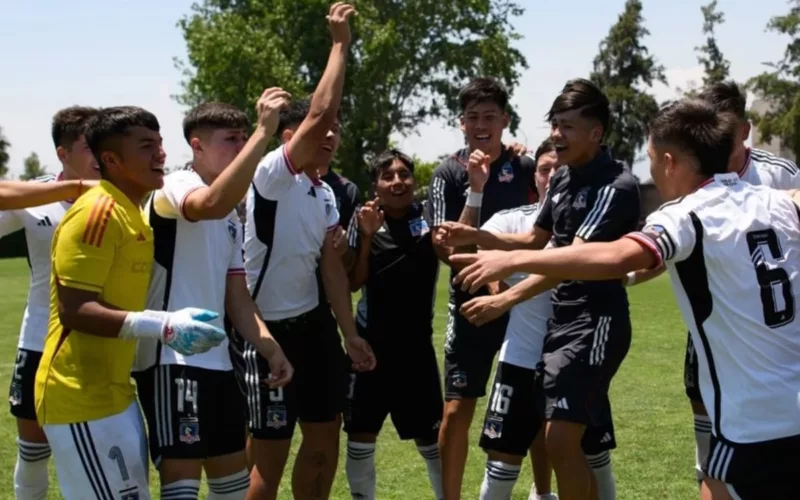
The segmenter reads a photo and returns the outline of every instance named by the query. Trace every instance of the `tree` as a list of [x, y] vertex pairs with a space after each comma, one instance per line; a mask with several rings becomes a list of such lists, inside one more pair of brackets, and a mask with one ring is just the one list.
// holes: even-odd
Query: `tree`
[[24, 161], [24, 171], [20, 178], [22, 180], [32, 180], [47, 174], [46, 167], [41, 165], [38, 155], [33, 151]]
[[704, 19], [703, 28], [703, 32], [706, 36], [706, 44], [700, 47], [696, 47], [695, 50], [700, 53], [698, 60], [704, 67], [705, 73], [703, 80], [703, 85], [710, 85], [724, 81], [729, 76], [730, 62], [723, 55], [717, 44], [715, 34], [715, 27], [725, 22], [723, 13], [717, 10], [717, 0], [713, 0], [708, 5], [700, 7]]
[[771, 110], [761, 114], [753, 114], [752, 117], [764, 142], [770, 142], [775, 136], [794, 153], [795, 157], [800, 157], [800, 37], [800, 0], [792, 0], [792, 7], [786, 15], [773, 17], [767, 25], [767, 30], [790, 36], [791, 40], [786, 48], [783, 59], [779, 62], [765, 64], [771, 69], [751, 79], [748, 83], [749, 88], [771, 104]]
[[[342, 106], [344, 136], [337, 160], [345, 175], [364, 186], [367, 181], [365, 160], [386, 149], [391, 133], [406, 135], [414, 132], [417, 126], [429, 119], [454, 117], [457, 110], [457, 90], [475, 76], [490, 75], [497, 77], [512, 91], [518, 84], [521, 69], [527, 67], [526, 59], [512, 44], [521, 37], [510, 24], [513, 18], [522, 14], [524, 10], [512, 0], [364, 0], [357, 3], [359, 14], [353, 21], [353, 37]], [[314, 90], [327, 62], [331, 42], [324, 17], [331, 0], [282, 0], [262, 1], [205, 0], [192, 6], [192, 12], [178, 22], [187, 45], [188, 61], [175, 63], [184, 71], [183, 93], [177, 98], [180, 103], [190, 106], [208, 100], [219, 100], [233, 104], [246, 111], [254, 120], [253, 105], [265, 87], [278, 85], [300, 98]], [[512, 133], [520, 120], [513, 113]]]
[[640, 0], [627, 0], [624, 12], [620, 15], [616, 24], [612, 26], [607, 37], [600, 44], [600, 51], [594, 60], [594, 69], [590, 77], [605, 93], [609, 99], [611, 110], [611, 122], [605, 136], [606, 142], [612, 150], [616, 158], [629, 166], [633, 165], [637, 152], [645, 143], [647, 122], [659, 111], [655, 98], [644, 91], [642, 87], [651, 87], [654, 81], [666, 82], [663, 69], [649, 53], [648, 49], [642, 44], [642, 39], [650, 33], [643, 25], [642, 4]]
[[8, 173], [8, 163], [10, 158], [8, 152], [10, 148], [10, 144], [3, 134], [0, 127], [0, 179], [3, 179]]

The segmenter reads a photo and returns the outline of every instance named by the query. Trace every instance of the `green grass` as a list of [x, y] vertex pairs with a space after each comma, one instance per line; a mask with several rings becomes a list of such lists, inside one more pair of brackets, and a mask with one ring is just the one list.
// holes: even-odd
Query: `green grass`
[[[629, 355], [614, 380], [611, 397], [616, 425], [618, 448], [613, 454], [619, 500], [689, 499], [698, 497], [694, 480], [693, 419], [683, 392], [682, 367], [685, 344], [685, 329], [679, 317], [667, 279], [663, 277], [633, 289], [630, 294], [633, 326], [633, 341]], [[377, 456], [378, 482], [377, 498], [413, 500], [432, 498], [424, 465], [412, 442], [399, 442], [391, 422], [387, 421], [379, 440]], [[0, 260], [0, 283], [3, 289], [0, 304], [0, 386], [4, 392], [12, 373], [19, 325], [28, 287], [28, 269], [24, 259]], [[0, 415], [0, 498], [13, 498], [13, 472], [16, 455], [16, 425], [6, 409]], [[477, 498], [486, 457], [477, 445], [485, 404], [484, 399], [479, 405], [471, 433], [471, 447], [464, 481], [463, 498]], [[442, 272], [438, 290], [435, 323], [435, 344], [439, 349], [440, 364], [446, 315], [448, 273]], [[332, 499], [350, 499], [344, 472], [344, 446], [342, 447]], [[526, 463], [512, 498], [526, 500], [531, 481], [530, 466]], [[57, 499], [55, 475], [51, 469], [50, 499]], [[280, 495], [280, 499], [290, 499], [289, 481], [285, 480]], [[157, 475], [151, 473], [153, 498], [157, 498]], [[285, 477], [290, 478], [291, 457]]]

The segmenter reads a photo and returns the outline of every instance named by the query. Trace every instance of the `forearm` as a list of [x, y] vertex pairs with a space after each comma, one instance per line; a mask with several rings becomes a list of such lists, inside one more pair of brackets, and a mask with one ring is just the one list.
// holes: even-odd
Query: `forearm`
[[562, 281], [551, 277], [539, 275], [531, 275], [531, 276], [509, 288], [501, 294], [507, 297], [508, 302], [512, 307], [539, 295], [544, 292], [553, 288]]
[[369, 260], [372, 240], [371, 236], [362, 235], [360, 245], [354, 266], [351, 273], [350, 286], [350, 291], [356, 291], [365, 285], [368, 279], [369, 271]]
[[344, 337], [347, 338], [357, 335], [357, 333], [351, 312], [350, 293], [347, 286], [347, 277], [339, 259], [334, 255], [327, 256], [323, 254], [322, 267], [322, 272], [323, 284], [332, 311], [341, 330]]
[[[478, 228], [480, 219], [480, 207], [476, 207], [465, 205], [459, 218], [458, 223]], [[454, 247], [451, 254], [464, 253], [475, 253], [477, 250], [477, 245], [473, 244], [474, 245], [469, 245]]]
[[59, 307], [59, 321], [65, 329], [77, 331], [90, 335], [108, 338], [118, 337], [129, 312], [119, 310], [99, 301], [85, 302], [73, 308]]
[[20, 209], [44, 205], [76, 198], [80, 196], [83, 188], [82, 181], [76, 180], [42, 183], [36, 182], [14, 181], [0, 181], [0, 210], [9, 210]]
[[530, 251], [520, 250], [508, 253], [509, 271], [543, 275], [560, 281], [573, 280], [604, 280], [621, 279], [626, 276], [627, 272], [647, 267], [650, 263], [637, 265], [636, 260], [627, 259], [625, 254], [620, 252], [614, 244], [604, 243], [588, 243], [547, 251]]
[[476, 237], [476, 242], [478, 247], [487, 250], [513, 250], [530, 249], [534, 241], [534, 237], [532, 233], [493, 233], [488, 231], [478, 230]]
[[246, 297], [237, 297], [232, 294], [226, 294], [226, 312], [233, 326], [239, 334], [259, 352], [264, 358], [268, 358], [274, 353], [277, 343], [270, 333], [261, 318], [260, 312], [248, 294]]

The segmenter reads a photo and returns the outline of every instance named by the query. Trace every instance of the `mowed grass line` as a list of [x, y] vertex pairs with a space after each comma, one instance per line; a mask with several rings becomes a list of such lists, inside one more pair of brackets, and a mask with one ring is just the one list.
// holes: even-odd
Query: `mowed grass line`
[[[692, 419], [688, 403], [683, 393], [682, 368], [685, 344], [685, 328], [678, 314], [667, 278], [661, 278], [632, 289], [630, 293], [633, 328], [633, 341], [628, 357], [614, 380], [611, 396], [617, 433], [618, 448], [613, 454], [619, 500], [671, 499], [680, 500], [697, 498], [697, 488], [693, 479], [693, 436]], [[412, 500], [432, 498], [424, 464], [413, 443], [400, 441], [389, 419], [377, 444], [378, 498]], [[19, 325], [28, 287], [28, 268], [24, 259], [0, 259], [0, 389], [5, 394], [12, 374]], [[13, 498], [13, 471], [16, 458], [16, 425], [6, 407], [0, 413], [0, 498]], [[471, 446], [464, 482], [464, 499], [477, 498], [485, 463], [485, 456], [478, 444], [486, 398], [479, 403], [470, 436]], [[437, 296], [434, 339], [441, 367], [443, 339], [447, 315], [447, 281], [449, 273], [442, 269]], [[346, 435], [342, 434], [339, 467], [332, 495], [336, 499], [350, 499], [344, 470]], [[530, 466], [526, 463], [512, 498], [526, 500], [531, 482]], [[291, 469], [299, 438], [297, 434], [279, 498], [291, 499], [290, 487]], [[55, 475], [51, 465], [50, 499], [62, 498], [57, 491]], [[153, 498], [158, 498], [158, 476], [151, 472]], [[413, 369], [413, 360], [409, 360], [409, 369]]]

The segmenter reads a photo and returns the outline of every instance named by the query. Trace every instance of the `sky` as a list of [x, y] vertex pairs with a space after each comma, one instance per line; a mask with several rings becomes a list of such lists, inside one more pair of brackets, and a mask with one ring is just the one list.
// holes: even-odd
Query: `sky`
[[[185, 59], [186, 49], [177, 21], [190, 11], [191, 0], [41, 0], [25, 2], [5, 2], [0, 20], [0, 46], [4, 47], [2, 62], [3, 74], [0, 86], [0, 127], [11, 144], [10, 163], [12, 175], [20, 174], [25, 156], [35, 151], [51, 173], [61, 169], [50, 136], [50, 120], [57, 110], [75, 104], [96, 106], [137, 105], [152, 111], [159, 119], [169, 166], [182, 164], [190, 159], [190, 150], [182, 136], [181, 121], [186, 110], [171, 97], [181, 92], [182, 76], [173, 63], [173, 58]], [[625, 0], [517, 0], [527, 11], [513, 23], [524, 38], [516, 44], [528, 60], [529, 68], [524, 72], [511, 100], [523, 120], [515, 138], [507, 131], [505, 141], [517, 140], [534, 149], [550, 130], [542, 117], [567, 79], [588, 76], [599, 44], [623, 9]], [[709, 0], [644, 0], [644, 18], [651, 35], [643, 41], [665, 70], [669, 85], [656, 84], [651, 91], [659, 102], [675, 96], [675, 88], [702, 81], [702, 71], [693, 48], [704, 43], [700, 7]], [[759, 0], [755, 9], [752, 1], [722, 0], [717, 3], [727, 19], [717, 32], [718, 43], [731, 64], [731, 76], [740, 82], [765, 70], [762, 63], [780, 59], [789, 39], [764, 31], [771, 16], [785, 14], [789, 8], [786, 0]], [[394, 137], [400, 148], [429, 162], [462, 146], [463, 138], [454, 124], [435, 121], [420, 125], [416, 133], [406, 137]], [[643, 179], [649, 178], [646, 165], [636, 165], [633, 171]]]

